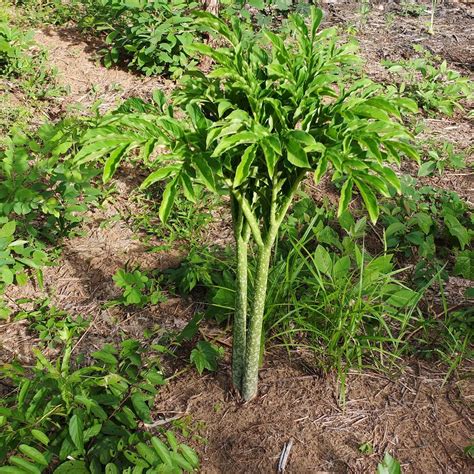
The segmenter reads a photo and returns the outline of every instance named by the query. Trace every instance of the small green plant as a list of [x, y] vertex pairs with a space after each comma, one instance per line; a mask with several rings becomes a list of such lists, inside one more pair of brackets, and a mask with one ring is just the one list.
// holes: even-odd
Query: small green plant
[[456, 109], [464, 111], [460, 101], [473, 99], [473, 86], [471, 81], [456, 71], [449, 69], [447, 63], [420, 46], [415, 44], [414, 49], [418, 56], [410, 59], [396, 62], [388, 61], [382, 62], [388, 71], [394, 74], [395, 79], [400, 82], [400, 86], [388, 86], [389, 93], [396, 97], [406, 96], [414, 99], [428, 113], [437, 112], [448, 115], [452, 115]]
[[17, 311], [12, 318], [16, 321], [21, 320], [29, 320], [29, 330], [37, 333], [39, 338], [44, 345], [48, 347], [56, 347], [64, 344], [63, 337], [64, 331], [68, 331], [77, 336], [88, 327], [89, 321], [81, 316], [71, 316], [70, 314], [51, 305], [49, 299], [39, 301], [35, 301], [33, 309], [23, 310]]
[[[60, 122], [56, 125], [44, 125], [32, 137], [16, 131], [7, 141], [7, 148], [0, 153], [0, 295], [9, 284], [24, 285], [34, 273], [41, 287], [42, 281], [41, 268], [50, 262], [51, 252], [46, 252], [46, 244], [56, 244], [59, 238], [69, 235], [82, 221], [84, 213], [90, 205], [96, 205], [100, 192], [94, 185], [92, 181], [97, 172], [92, 166], [76, 166], [67, 155], [75, 148], [84, 123], [73, 119]], [[9, 313], [3, 304], [0, 313], [4, 317]]]
[[198, 197], [197, 195], [195, 204], [180, 196], [177, 197], [173, 208], [165, 227], [157, 216], [158, 210], [157, 199], [162, 193], [163, 189], [150, 189], [145, 193], [142, 191], [136, 195], [136, 201], [141, 210], [130, 216], [133, 227], [147, 234], [164, 240], [168, 245], [179, 243], [183, 245], [192, 247], [199, 244], [204, 238], [210, 222], [212, 222], [212, 211], [218, 208], [219, 203], [213, 195], [203, 192]]
[[[400, 109], [417, 109], [410, 99], [386, 100], [381, 87], [367, 79], [351, 82], [346, 73], [360, 59], [354, 55], [355, 44], [340, 45], [335, 29], [318, 30], [323, 12], [313, 7], [309, 28], [301, 16], [290, 15], [292, 37], [288, 47], [280, 36], [266, 30], [264, 45], [256, 42], [243, 32], [237, 19], [230, 26], [214, 16], [203, 13], [196, 15], [202, 25], [218, 34], [229, 45], [218, 49], [202, 44], [194, 44], [192, 49], [214, 60], [217, 66], [208, 77], [198, 71], [191, 73], [174, 96], [176, 105], [182, 105], [188, 120], [176, 119], [173, 107], [162, 97], [155, 114], [112, 114], [105, 118], [102, 126], [87, 133], [85, 145], [76, 158], [80, 162], [105, 157], [104, 179], [108, 180], [131, 149], [139, 149], [146, 161], [158, 145], [164, 145], [169, 151], [154, 158], [157, 169], [141, 184], [144, 188], [167, 178], [159, 213], [163, 222], [168, 218], [179, 189], [190, 201], [196, 201], [194, 187], [203, 186], [215, 194], [229, 194], [236, 244], [237, 278], [233, 349], [233, 383], [247, 401], [256, 395], [268, 274], [273, 247], [280, 227], [302, 180], [312, 170], [317, 183], [329, 169], [342, 185], [339, 214], [347, 207], [355, 190], [359, 191], [373, 222], [378, 218], [379, 209], [375, 193], [389, 194], [389, 186], [400, 190], [396, 175], [386, 162], [399, 162], [403, 154], [418, 160], [417, 154], [410, 144], [411, 135], [401, 123]], [[248, 249], [256, 249], [257, 259], [250, 313], [248, 310]]]
[[377, 474], [401, 474], [402, 472], [400, 464], [396, 459], [387, 452], [386, 452], [382, 461], [378, 464], [377, 469]]
[[406, 257], [417, 255], [423, 259], [416, 264], [414, 279], [422, 286], [444, 265], [448, 262], [448, 269], [453, 268], [453, 257], [459, 251], [459, 259], [456, 265], [456, 273], [469, 273], [469, 263], [464, 261], [469, 255], [469, 246], [472, 240], [473, 232], [473, 214], [467, 205], [456, 193], [427, 186], [416, 187], [416, 181], [412, 178], [406, 177], [402, 182], [402, 194], [394, 200], [385, 200], [381, 207], [382, 211], [381, 220], [384, 227], [385, 239], [388, 248], [402, 253]]
[[[20, 238], [16, 235], [17, 223], [13, 220], [9, 220], [5, 217], [0, 217], [0, 297], [9, 285], [15, 284], [22, 285], [26, 284], [32, 275], [36, 276], [41, 286], [42, 280], [42, 267], [47, 264], [49, 260], [47, 254], [42, 247], [36, 243], [32, 244], [27, 241]], [[0, 319], [4, 319], [10, 314], [10, 310], [3, 300], [0, 298]]]
[[4, 152], [0, 152], [0, 215], [6, 216], [17, 221], [19, 229], [26, 235], [53, 242], [58, 238], [66, 235], [82, 221], [81, 213], [87, 210], [89, 204], [96, 203], [101, 192], [90, 183], [97, 172], [93, 167], [76, 166], [68, 157], [68, 153], [74, 149], [80, 130], [75, 122], [66, 121], [56, 125], [43, 125], [33, 138], [17, 132], [8, 142], [8, 147]]
[[104, 52], [104, 62], [107, 67], [120, 62], [126, 62], [129, 67], [136, 69], [148, 75], [155, 75], [163, 73], [178, 75], [182, 73], [183, 69], [194, 63], [184, 48], [196, 40], [200, 33], [190, 14], [195, 9], [201, 7], [199, 2], [187, 0], [136, 0], [132, 1], [120, 0], [105, 0], [100, 3], [100, 8], [90, 9], [81, 21], [81, 25], [89, 29], [99, 30], [107, 33], [106, 42], [108, 47]]
[[223, 348], [217, 346], [207, 341], [199, 341], [196, 346], [192, 351], [190, 355], [190, 361], [195, 367], [199, 374], [202, 374], [205, 369], [212, 371], [216, 371], [217, 369], [218, 360], [223, 357], [224, 352]]
[[366, 443], [361, 444], [358, 449], [362, 454], [369, 455], [373, 454], [374, 450], [372, 443], [368, 442], [364, 442]]
[[403, 16], [412, 16], [417, 17], [422, 16], [427, 14], [427, 10], [426, 5], [417, 1], [409, 0], [402, 0], [400, 3], [400, 14]]
[[6, 21], [0, 21], [0, 76], [16, 80], [14, 85], [18, 85], [26, 96], [33, 99], [42, 99], [59, 95], [61, 91], [54, 82], [55, 71], [47, 66], [46, 57], [46, 52], [36, 45], [33, 40], [33, 36], [32, 32], [25, 32], [21, 29], [10, 24]]
[[[80, 11], [79, 6], [81, 2], [77, 0], [70, 0], [66, 2], [62, 0], [13, 0], [14, 5], [21, 8], [21, 22], [34, 26], [47, 24], [62, 25], [72, 20], [76, 20]], [[82, 0], [83, 4], [95, 2], [99, 3], [98, 0]]]
[[[462, 169], [467, 165], [465, 160], [466, 156], [464, 152], [456, 152], [452, 143], [448, 142], [444, 142], [435, 148], [430, 147], [427, 153], [427, 157], [423, 161], [419, 169], [418, 174], [419, 177], [429, 176], [436, 172], [442, 175], [446, 169]], [[428, 141], [428, 145], [432, 145], [432, 143]]]
[[471, 440], [471, 443], [467, 446], [464, 449], [464, 451], [465, 455], [469, 457], [474, 459], [474, 440]]
[[121, 299], [112, 301], [113, 304], [135, 305], [141, 307], [149, 304], [157, 304], [166, 301], [166, 297], [161, 290], [159, 282], [157, 279], [148, 276], [138, 269], [131, 271], [120, 269], [114, 274], [113, 279], [116, 285], [123, 290], [123, 295]]
[[159, 387], [165, 383], [159, 364], [159, 354], [151, 347], [145, 348], [136, 340], [124, 340], [119, 351], [109, 344], [91, 355], [97, 361], [92, 365], [73, 369], [71, 358], [73, 347], [72, 334], [66, 330], [62, 332], [65, 347], [61, 357], [53, 364], [42, 353], [36, 350], [37, 364], [28, 370], [17, 364], [3, 367], [2, 375], [15, 385], [16, 389], [0, 402], [0, 458], [7, 462], [0, 472], [41, 472], [48, 468], [59, 474], [73, 472], [86, 474], [90, 472], [123, 473], [141, 472], [146, 469], [158, 472], [193, 472], [199, 465], [199, 460], [195, 452], [188, 446], [178, 443], [172, 431], [153, 436], [148, 430], [138, 428], [153, 423], [150, 407]]

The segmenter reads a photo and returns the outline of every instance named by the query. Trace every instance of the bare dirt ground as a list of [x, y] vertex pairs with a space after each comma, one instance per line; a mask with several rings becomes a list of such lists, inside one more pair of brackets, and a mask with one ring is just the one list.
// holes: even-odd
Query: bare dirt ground
[[[200, 377], [190, 370], [168, 384], [155, 402], [155, 417], [175, 411], [191, 415], [192, 424], [204, 441], [195, 445], [202, 459], [202, 473], [274, 473], [284, 443], [294, 440], [286, 472], [298, 474], [321, 472], [373, 472], [386, 450], [399, 459], [406, 473], [474, 473], [474, 465], [462, 452], [474, 433], [474, 383], [467, 373], [444, 384], [443, 367], [416, 360], [407, 360], [403, 372], [389, 376], [371, 372], [353, 373], [348, 377], [346, 403], [339, 402], [339, 384], [333, 375], [311, 375], [300, 353], [293, 353], [291, 359], [276, 350], [269, 350], [261, 375], [261, 390], [257, 400], [242, 406], [229, 388], [229, 362], [223, 363], [218, 373]], [[179, 330], [190, 319], [199, 303], [178, 298], [131, 314], [122, 308], [105, 309], [103, 304], [118, 295], [111, 276], [128, 262], [147, 268], [168, 268], [176, 265], [181, 257], [179, 251], [150, 253], [148, 244], [122, 219], [115, 221], [112, 216], [134, 213], [127, 201], [132, 185], [123, 175], [117, 178], [118, 194], [102, 208], [91, 213], [80, 236], [65, 241], [59, 265], [46, 269], [44, 292], [31, 285], [9, 294], [10, 298], [50, 296], [54, 304], [73, 313], [92, 317], [92, 324], [74, 350], [76, 354], [92, 352], [107, 342], [118, 340], [121, 334], [141, 339], [144, 328], [158, 326]], [[421, 43], [445, 57], [451, 65], [467, 73], [472, 71], [473, 22], [467, 5], [445, 2], [440, 7], [435, 36], [426, 34], [426, 17], [402, 19], [388, 29], [384, 21], [386, 14], [399, 8], [398, 2], [377, 3], [362, 23], [355, 2], [333, 2], [324, 3], [328, 23], [357, 23], [359, 40], [371, 74], [383, 80], [383, 73], [378, 65], [381, 59], [407, 57], [413, 42]], [[35, 39], [50, 51], [51, 63], [58, 68], [60, 81], [71, 89], [63, 104], [64, 109], [80, 106], [86, 109], [97, 99], [102, 99], [104, 108], [112, 107], [119, 99], [135, 95], [147, 97], [154, 88], [172, 86], [161, 79], [143, 78], [122, 70], [104, 68], [96, 57], [101, 45], [90, 41], [73, 28], [57, 28], [38, 31]], [[31, 346], [36, 343], [20, 321], [0, 326], [0, 360], [7, 361], [17, 357], [25, 361], [31, 360]], [[472, 126], [464, 119], [427, 120], [431, 133], [447, 137], [466, 149], [472, 139]], [[472, 202], [472, 174], [460, 177], [445, 175], [439, 179], [439, 185], [456, 191]], [[358, 449], [363, 442], [373, 445], [373, 453], [365, 456]], [[225, 226], [216, 226], [215, 239], [227, 231]], [[224, 332], [222, 341], [228, 352], [229, 336]]]

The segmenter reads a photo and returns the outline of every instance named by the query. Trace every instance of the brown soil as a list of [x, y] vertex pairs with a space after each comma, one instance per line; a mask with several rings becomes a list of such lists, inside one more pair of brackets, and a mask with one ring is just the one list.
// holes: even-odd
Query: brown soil
[[[168, 385], [161, 393], [155, 405], [158, 414], [181, 412], [190, 413], [203, 440], [195, 445], [202, 457], [203, 473], [275, 473], [284, 444], [294, 440], [286, 472], [299, 474], [321, 472], [341, 473], [346, 472], [364, 473], [375, 472], [377, 464], [387, 450], [402, 463], [403, 473], [468, 473], [474, 466], [463, 454], [463, 449], [473, 430], [472, 415], [467, 408], [474, 395], [474, 383], [465, 379], [442, 387], [444, 374], [417, 362], [406, 367], [405, 373], [396, 378], [370, 372], [352, 373], [347, 378], [348, 391], [344, 405], [339, 402], [338, 383], [333, 376], [318, 377], [305, 372], [297, 360], [289, 362], [286, 354], [272, 352], [266, 355], [266, 364], [261, 370], [259, 398], [243, 406], [234, 397], [229, 386], [230, 370], [219, 370], [219, 374], [200, 377], [189, 373]], [[369, 442], [373, 448], [373, 454], [362, 454], [358, 447]]]
[[124, 98], [133, 97], [149, 97], [153, 90], [171, 88], [173, 83], [165, 79], [156, 77], [148, 78], [117, 68], [106, 68], [101, 64], [99, 52], [105, 45], [97, 39], [87, 37], [74, 27], [54, 28], [47, 27], [36, 32], [35, 41], [49, 51], [50, 62], [59, 72], [58, 82], [68, 88], [69, 92], [64, 99], [64, 111], [69, 106], [88, 108], [97, 100], [101, 100], [101, 110], [111, 108]]
[[[176, 411], [190, 413], [193, 426], [206, 441], [195, 446], [202, 457], [202, 473], [274, 473], [284, 443], [294, 440], [286, 471], [293, 473], [336, 472], [373, 472], [386, 450], [399, 459], [405, 472], [422, 473], [474, 473], [474, 464], [461, 452], [473, 435], [473, 411], [474, 386], [472, 379], [455, 379], [443, 386], [444, 373], [441, 367], [415, 360], [406, 361], [404, 373], [388, 376], [368, 371], [348, 375], [345, 406], [339, 402], [339, 385], [333, 375], [316, 376], [305, 370], [298, 352], [289, 360], [286, 353], [270, 350], [261, 373], [260, 393], [256, 400], [242, 406], [231, 390], [228, 363], [214, 375], [198, 376], [191, 370], [171, 381], [161, 392], [156, 402], [155, 417]], [[45, 291], [31, 285], [9, 292], [9, 298], [50, 296], [54, 304], [73, 313], [91, 317], [92, 324], [74, 349], [74, 353], [89, 353], [107, 342], [117, 341], [123, 334], [140, 339], [145, 328], [182, 329], [200, 303], [177, 298], [136, 312], [120, 307], [106, 309], [103, 304], [118, 295], [111, 276], [126, 264], [162, 269], [175, 266], [181, 258], [180, 249], [150, 254], [150, 246], [161, 243], [136, 235], [123, 218], [116, 221], [112, 217], [133, 214], [137, 210], [127, 201], [135, 179], [123, 174], [117, 177], [118, 193], [101, 209], [91, 212], [82, 235], [65, 241], [59, 264], [44, 271]], [[359, 25], [358, 36], [372, 76], [382, 79], [387, 77], [378, 64], [382, 58], [407, 57], [413, 42], [420, 42], [448, 59], [450, 64], [466, 72], [472, 69], [472, 17], [464, 4], [444, 2], [440, 7], [435, 36], [426, 34], [426, 17], [397, 19], [390, 31], [384, 22], [385, 14], [400, 11], [398, 1], [377, 3], [362, 23], [357, 2], [326, 1], [327, 23], [353, 23]], [[85, 38], [74, 28], [38, 30], [36, 40], [50, 51], [51, 62], [58, 68], [60, 81], [70, 89], [62, 108], [81, 106], [86, 109], [99, 97], [105, 109], [111, 107], [119, 100], [133, 95], [146, 96], [156, 87], [169, 88], [173, 84], [158, 78], [143, 78], [122, 70], [104, 68], [97, 59], [97, 52], [103, 45]], [[0, 326], [0, 361], [10, 361], [15, 357], [31, 362], [31, 349], [37, 341], [22, 322], [8, 322]], [[431, 132], [454, 141], [462, 148], [469, 147], [473, 129], [466, 120], [454, 119], [426, 120]], [[438, 179], [441, 186], [455, 190], [472, 202], [472, 175], [447, 174]], [[229, 242], [231, 235], [225, 220], [216, 220], [205, 240], [221, 244]], [[317, 200], [336, 197], [330, 182], [314, 190], [308, 181], [308, 187]], [[363, 443], [371, 443], [374, 452], [366, 455], [358, 450]], [[226, 333], [219, 339], [227, 348], [230, 342]]]

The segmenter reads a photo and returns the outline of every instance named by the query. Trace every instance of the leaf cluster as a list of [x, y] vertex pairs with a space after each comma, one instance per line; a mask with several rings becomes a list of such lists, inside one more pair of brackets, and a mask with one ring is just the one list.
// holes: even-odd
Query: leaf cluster
[[54, 244], [59, 238], [69, 234], [82, 220], [84, 213], [91, 204], [96, 204], [101, 191], [94, 187], [92, 181], [97, 172], [92, 166], [77, 166], [67, 157], [76, 146], [83, 124], [68, 120], [55, 125], [43, 125], [34, 137], [30, 137], [18, 132], [8, 139], [7, 150], [0, 152], [0, 222], [2, 226], [0, 241], [0, 257], [1, 261], [0, 282], [1, 289], [12, 283], [23, 284], [27, 281], [26, 269], [31, 268], [39, 272], [48, 259], [45, 249], [45, 243]]
[[131, 68], [141, 71], [147, 75], [168, 74], [179, 75], [187, 67], [194, 63], [186, 52], [185, 47], [195, 41], [201, 33], [196, 27], [195, 23], [190, 14], [195, 8], [200, 8], [200, 4], [196, 1], [188, 0], [155, 0], [151, 1], [143, 0], [95, 0], [86, 7], [80, 23], [82, 27], [95, 31], [107, 32], [106, 41], [107, 47], [104, 51], [104, 63], [108, 67], [123, 61]]
[[402, 194], [398, 197], [383, 202], [382, 207], [381, 222], [385, 229], [385, 236], [387, 247], [393, 251], [400, 252], [406, 257], [417, 256], [423, 259], [417, 263], [414, 275], [419, 284], [424, 285], [441, 266], [448, 264], [447, 270], [452, 271], [456, 274], [473, 279], [472, 268], [473, 253], [470, 247], [472, 242], [474, 224], [472, 211], [468, 206], [456, 193], [427, 186], [416, 187], [416, 180], [407, 178], [402, 181]]
[[462, 101], [472, 101], [474, 88], [472, 81], [458, 72], [449, 68], [446, 62], [433, 55], [417, 45], [413, 48], [420, 56], [404, 60], [396, 61], [383, 61], [384, 66], [399, 81], [399, 86], [388, 86], [388, 92], [395, 97], [408, 97], [416, 101], [419, 106], [429, 113], [440, 113], [452, 116], [455, 110], [463, 110]]
[[122, 289], [123, 293], [121, 299], [113, 301], [113, 304], [135, 305], [139, 307], [142, 307], [148, 304], [157, 304], [166, 301], [166, 298], [162, 291], [158, 280], [152, 276], [148, 276], [143, 272], [138, 269], [131, 271], [127, 271], [124, 269], [119, 269], [113, 277], [116, 286]]
[[[202, 24], [218, 33], [230, 46], [214, 48], [204, 44], [195, 44], [188, 48], [210, 57], [217, 66], [208, 76], [198, 71], [189, 72], [175, 96], [173, 106], [156, 95], [158, 104], [154, 112], [113, 114], [105, 118], [101, 126], [85, 135], [86, 146], [79, 153], [77, 159], [83, 161], [106, 157], [104, 179], [110, 178], [123, 157], [133, 149], [139, 149], [144, 160], [154, 159], [156, 170], [143, 182], [143, 188], [163, 179], [167, 180], [159, 215], [166, 222], [179, 189], [192, 201], [196, 200], [195, 186], [200, 185], [215, 193], [231, 192], [255, 231], [259, 220], [269, 226], [272, 199], [281, 220], [292, 195], [307, 171], [313, 170], [317, 183], [331, 167], [334, 179], [344, 179], [340, 212], [349, 204], [354, 187], [359, 190], [373, 220], [378, 216], [376, 193], [389, 194], [389, 186], [399, 190], [398, 178], [386, 162], [398, 163], [404, 154], [417, 160], [417, 154], [409, 143], [411, 136], [401, 123], [400, 109], [416, 110], [413, 101], [401, 98], [390, 101], [384, 98], [382, 88], [368, 79], [351, 81], [346, 71], [359, 61], [353, 44], [341, 45], [335, 29], [317, 30], [322, 13], [314, 8], [310, 30], [299, 15], [292, 16], [293, 35], [287, 46], [281, 37], [269, 31], [265, 32], [266, 41], [262, 43], [244, 34], [236, 20], [230, 28], [221, 20], [206, 14], [199, 14]], [[175, 105], [182, 106], [188, 120], [176, 119]], [[164, 145], [169, 151], [156, 157], [156, 150]]]
[[16, 364], [4, 367], [2, 373], [17, 389], [0, 402], [0, 457], [10, 462], [0, 472], [41, 472], [48, 467], [53, 468], [55, 473], [71, 472], [84, 473], [127, 473], [152, 472], [169, 473], [192, 472], [200, 463], [192, 448], [178, 442], [171, 431], [166, 432], [166, 441], [141, 429], [144, 423], [152, 423], [150, 408], [159, 386], [165, 383], [159, 364], [159, 352], [144, 347], [137, 340], [123, 340], [119, 350], [109, 344], [91, 355], [95, 361], [92, 365], [74, 369], [71, 362], [72, 342], [71, 333], [65, 332], [64, 339], [66, 345], [61, 357], [54, 364], [36, 349], [36, 365], [29, 370]]

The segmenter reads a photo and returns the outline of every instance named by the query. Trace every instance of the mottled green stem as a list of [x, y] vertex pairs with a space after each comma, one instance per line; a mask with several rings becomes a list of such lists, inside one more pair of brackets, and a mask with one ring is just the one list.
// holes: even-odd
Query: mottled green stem
[[262, 244], [258, 245], [257, 266], [255, 278], [253, 304], [249, 319], [247, 332], [245, 362], [241, 393], [245, 401], [249, 401], [257, 395], [258, 385], [258, 374], [261, 350], [263, 321], [271, 255], [274, 243], [283, 220], [288, 210], [299, 184], [305, 175], [306, 171], [302, 170], [293, 182], [286, 195], [279, 200], [282, 182], [274, 181], [273, 185], [270, 209], [268, 216], [268, 226], [266, 234], [262, 240]]
[[270, 260], [274, 237], [270, 237], [258, 251], [257, 266], [255, 279], [253, 305], [247, 335], [247, 340], [245, 358], [245, 368], [241, 392], [244, 400], [248, 401], [254, 398], [257, 394], [258, 376], [263, 322]]
[[242, 391], [242, 383], [244, 368], [246, 345], [247, 321], [248, 281], [248, 244], [250, 233], [250, 228], [244, 224], [242, 231], [236, 237], [236, 254], [237, 262], [235, 307], [233, 327], [232, 375], [234, 387], [240, 392]]

